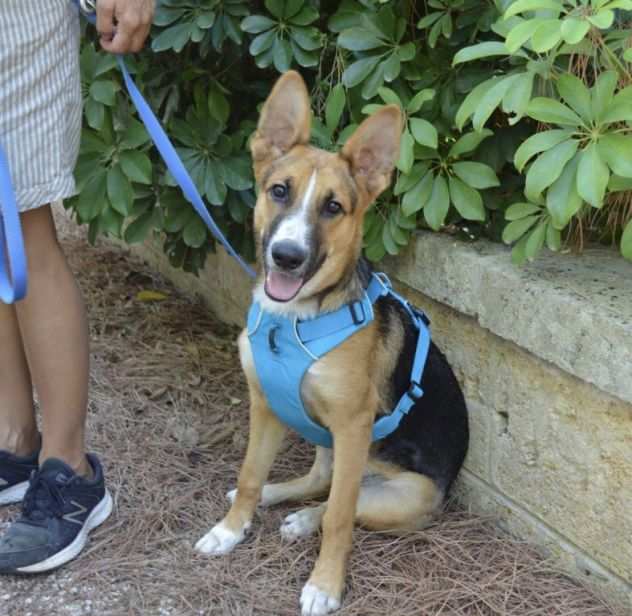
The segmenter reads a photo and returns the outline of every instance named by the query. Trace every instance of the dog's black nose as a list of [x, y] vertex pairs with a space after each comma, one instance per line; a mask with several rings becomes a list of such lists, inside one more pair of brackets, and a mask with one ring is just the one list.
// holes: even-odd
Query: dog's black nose
[[305, 261], [307, 257], [307, 252], [298, 243], [288, 240], [283, 240], [272, 244], [271, 255], [276, 265], [285, 270], [294, 270], [301, 266]]

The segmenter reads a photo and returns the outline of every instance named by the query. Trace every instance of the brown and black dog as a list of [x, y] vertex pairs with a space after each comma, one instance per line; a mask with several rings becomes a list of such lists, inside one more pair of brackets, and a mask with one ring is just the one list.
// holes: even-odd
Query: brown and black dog
[[[371, 446], [371, 430], [377, 415], [391, 409], [408, 388], [418, 332], [409, 315], [397, 301], [388, 296], [376, 300], [373, 321], [313, 364], [302, 381], [301, 394], [310, 416], [333, 433], [334, 450], [317, 447], [314, 464], [307, 476], [278, 484], [264, 484], [287, 429], [270, 409], [257, 378], [250, 342], [246, 331], [239, 338], [241, 361], [248, 380], [251, 407], [249, 444], [228, 515], [197, 542], [196, 549], [205, 554], [227, 554], [243, 539], [258, 505], [310, 499], [330, 492], [326, 503], [290, 514], [281, 526], [281, 535], [290, 540], [316, 532], [322, 524], [323, 537], [320, 554], [300, 599], [303, 616], [323, 615], [340, 607], [354, 521], [370, 529], [401, 531], [420, 528], [438, 511], [463, 462], [468, 446], [468, 415], [461, 390], [444, 356], [432, 343], [421, 382], [424, 393], [393, 434]], [[264, 310], [308, 319], [361, 297], [372, 272], [361, 256], [363, 219], [369, 205], [389, 184], [399, 152], [402, 118], [399, 107], [386, 106], [364, 121], [338, 154], [310, 146], [310, 103], [305, 83], [296, 72], [284, 73], [265, 102], [251, 148], [259, 194], [255, 210], [255, 226], [260, 274], [253, 295]]]

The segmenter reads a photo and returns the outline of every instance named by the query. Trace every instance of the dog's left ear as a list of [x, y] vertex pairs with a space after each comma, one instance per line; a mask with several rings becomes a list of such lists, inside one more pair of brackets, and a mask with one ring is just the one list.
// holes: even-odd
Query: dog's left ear
[[345, 145], [341, 153], [342, 157], [349, 162], [354, 179], [365, 189], [369, 196], [371, 203], [389, 185], [392, 172], [399, 157], [400, 141], [403, 125], [402, 111], [395, 105], [387, 105], [366, 119], [362, 123]]
[[311, 111], [308, 91], [303, 78], [295, 71], [288, 71], [279, 78], [262, 109], [257, 129], [250, 143], [250, 147], [254, 163], [255, 175], [258, 181], [264, 169], [273, 161], [286, 153], [296, 145], [305, 144], [309, 141], [311, 125]]

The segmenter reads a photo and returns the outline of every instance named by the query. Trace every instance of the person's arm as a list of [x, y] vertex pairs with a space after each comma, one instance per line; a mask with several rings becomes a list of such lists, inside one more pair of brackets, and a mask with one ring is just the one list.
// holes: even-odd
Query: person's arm
[[155, 0], [100, 0], [96, 3], [97, 11], [97, 21], [96, 26], [100, 36], [100, 43], [104, 50], [119, 54], [140, 51], [149, 33], [155, 8]]

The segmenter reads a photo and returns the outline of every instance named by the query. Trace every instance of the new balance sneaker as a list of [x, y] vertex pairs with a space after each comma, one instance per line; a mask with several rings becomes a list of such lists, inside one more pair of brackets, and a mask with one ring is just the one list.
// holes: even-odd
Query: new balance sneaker
[[0, 573], [40, 573], [54, 569], [74, 559], [84, 548], [90, 531], [105, 521], [112, 511], [112, 498], [105, 488], [103, 471], [99, 460], [89, 453], [88, 458], [94, 473], [92, 480], [77, 475], [65, 462], [53, 458], [46, 460], [32, 476], [24, 498], [22, 514], [8, 529], [0, 539]]
[[5, 451], [0, 451], [0, 506], [14, 503], [21, 502], [27, 490], [32, 472], [37, 470], [38, 465], [39, 447], [34, 453], [29, 456], [17, 456]]

